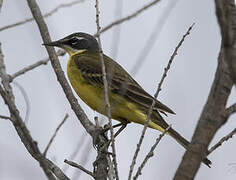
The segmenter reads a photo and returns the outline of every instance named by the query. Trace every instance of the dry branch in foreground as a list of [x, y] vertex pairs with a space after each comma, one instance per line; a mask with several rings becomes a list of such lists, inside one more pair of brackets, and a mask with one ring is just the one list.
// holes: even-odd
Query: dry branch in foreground
[[[66, 79], [64, 74], [55, 51], [53, 47], [47, 46], [46, 48], [50, 58], [51, 64], [59, 82], [70, 104], [72, 109], [75, 113], [78, 119], [86, 130], [89, 135], [93, 138], [94, 145], [96, 146], [98, 155], [97, 156], [96, 161], [93, 163], [94, 167], [94, 175], [96, 179], [97, 180], [105, 180], [107, 177], [108, 157], [108, 153], [107, 152], [108, 146], [106, 145], [108, 140], [105, 136], [101, 134], [102, 131], [100, 127], [96, 127], [88, 118], [81, 107], [78, 103], [77, 100], [73, 94], [70, 86], [67, 80]], [[28, 5], [35, 20], [37, 24], [44, 43], [52, 42], [51, 41], [51, 40], [47, 26], [44, 21], [42, 14], [35, 0], [27, 0]]]
[[[221, 47], [218, 58], [218, 64], [213, 83], [207, 100], [204, 106], [201, 114], [190, 145], [190, 148], [186, 151], [174, 177], [175, 180], [189, 180], [194, 178], [200, 166], [200, 164], [203, 158], [206, 157], [208, 150], [207, 150], [210, 143], [216, 133], [227, 121], [231, 114], [227, 113], [226, 104], [232, 88], [233, 84], [233, 74], [230, 69], [229, 62], [229, 57], [236, 57], [235, 50], [232, 55], [230, 49], [234, 49], [233, 44], [228, 44], [227, 41], [230, 40], [226, 37], [231, 37], [234, 41], [236, 38], [235, 28], [232, 28], [230, 20], [224, 16], [226, 9], [219, 9], [220, 6], [229, 7], [235, 7], [234, 1], [230, 0], [226, 1], [216, 0], [216, 6], [217, 16], [220, 22], [222, 17], [226, 23], [219, 23], [222, 30], [222, 42]], [[233, 62], [236, 67], [235, 58]], [[232, 31], [223, 31], [226, 29], [230, 30]]]
[[101, 28], [99, 22], [99, 2], [100, 1], [96, 0], [96, 6], [95, 4], [96, 12], [96, 18], [97, 30], [97, 34], [99, 53], [100, 59], [102, 66], [102, 75], [104, 87], [104, 93], [106, 106], [105, 106], [106, 108], [108, 120], [110, 132], [111, 133], [111, 137], [112, 155], [114, 163], [114, 167], [115, 171], [116, 179], [119, 180], [118, 169], [117, 164], [116, 153], [115, 144], [114, 133], [112, 124], [111, 109], [110, 103], [109, 101], [108, 88], [108, 84], [106, 70], [103, 55], [102, 47], [100, 37], [100, 30]]
[[[132, 175], [133, 170], [136, 163], [136, 160], [141, 147], [141, 145], [143, 141], [147, 127], [148, 127], [148, 123], [149, 123], [152, 112], [155, 105], [155, 101], [154, 99], [152, 103], [152, 104], [149, 109], [146, 122], [145, 123], [136, 149], [130, 167], [128, 178], [128, 180], [130, 180]], [[188, 29], [186, 33], [185, 33], [176, 47], [168, 62], [167, 66], [164, 70], [164, 72], [161, 79], [156, 92], [154, 96], [155, 99], [156, 99], [161, 90], [162, 83], [163, 83], [165, 78], [167, 75], [168, 70], [169, 70], [172, 63], [174, 59], [174, 58], [177, 54], [179, 48], [180, 48], [186, 37], [187, 36], [189, 35], [192, 28], [193, 28], [194, 24], [192, 24]]]

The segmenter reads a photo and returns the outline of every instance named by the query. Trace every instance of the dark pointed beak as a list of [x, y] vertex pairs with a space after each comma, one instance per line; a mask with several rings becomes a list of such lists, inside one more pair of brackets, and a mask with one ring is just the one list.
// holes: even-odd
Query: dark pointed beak
[[61, 47], [62, 43], [59, 41], [53, 41], [48, 43], [44, 43], [41, 45], [48, 46], [54, 46]]

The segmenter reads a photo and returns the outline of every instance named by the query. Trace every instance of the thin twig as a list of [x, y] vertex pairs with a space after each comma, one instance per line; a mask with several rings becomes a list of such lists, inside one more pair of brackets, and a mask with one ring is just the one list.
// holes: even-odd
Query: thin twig
[[178, 44], [170, 58], [170, 59], [167, 66], [164, 70], [164, 72], [160, 81], [158, 85], [157, 91], [156, 92], [154, 96], [155, 99], [154, 99], [150, 108], [149, 109], [146, 121], [143, 128], [141, 136], [137, 145], [137, 147], [130, 167], [128, 179], [129, 180], [131, 179], [132, 174], [137, 157], [140, 150], [141, 145], [143, 141], [146, 130], [148, 126], [153, 109], [153, 108], [155, 105], [155, 100], [160, 92], [161, 90], [162, 83], [163, 83], [165, 78], [167, 75], [168, 70], [170, 69], [171, 63], [172, 63], [174, 58], [177, 54], [178, 49], [179, 49], [184, 41], [186, 36], [189, 35], [190, 32], [194, 25], [195, 24], [192, 24], [187, 31], [183, 36], [179, 43]]
[[156, 147], [164, 136], [168, 131], [171, 127], [171, 125], [170, 125], [163, 131], [165, 132], [162, 132], [156, 140], [154, 144], [151, 148], [150, 150], [141, 164], [138, 168], [138, 169], [133, 179], [135, 180], [137, 179], [140, 174], [141, 176], [141, 172], [148, 160], [153, 156], [154, 156], [154, 151]]
[[[76, 147], [69, 157], [70, 160], [74, 161], [80, 149], [85, 141], [87, 133], [85, 131], [80, 138], [76, 146]], [[64, 165], [62, 168], [63, 172], [66, 172], [67, 171], [69, 166], [65, 164]]]
[[[112, 36], [111, 49], [111, 55], [113, 59], [116, 59], [118, 53], [120, 41], [121, 30], [121, 26], [118, 26], [113, 28]], [[115, 1], [115, 9], [114, 13], [115, 19], [120, 19], [122, 15], [123, 4], [123, 0], [117, 0], [119, 1]]]
[[[10, 76], [10, 81], [11, 81], [17, 77], [23, 74], [36, 68], [42, 65], [47, 65], [47, 64], [50, 60], [48, 56], [47, 58], [45, 58], [41, 60], [40, 60], [35, 63], [23, 68], [23, 69], [20, 70]], [[63, 56], [67, 53], [66, 52], [62, 50], [59, 50], [56, 52], [57, 56]]]
[[[154, 5], [160, 1], [161, 0], [155, 0], [151, 2], [144, 6], [128, 16], [125, 17], [113, 22], [106, 26], [102, 29], [101, 29], [100, 33], [102, 33], [106, 31], [114, 26], [118, 25], [122, 23], [135, 17], [146, 10]], [[98, 36], [98, 34], [96, 34], [93, 36]]]
[[25, 101], [26, 107], [26, 111], [24, 121], [25, 124], [27, 125], [29, 119], [30, 109], [30, 101], [25, 89], [20, 84], [15, 81], [11, 82], [19, 89]]
[[98, 0], [96, 0], [96, 6], [95, 4], [96, 12], [96, 18], [97, 30], [97, 34], [99, 49], [99, 53], [100, 59], [102, 66], [103, 81], [104, 85], [104, 92], [106, 105], [107, 115], [109, 123], [111, 136], [112, 145], [111, 143], [112, 149], [112, 155], [114, 163], [114, 167], [116, 176], [116, 179], [119, 180], [117, 164], [116, 156], [115, 143], [114, 134], [111, 117], [111, 109], [109, 100], [108, 89], [108, 84], [107, 80], [106, 69], [104, 61], [102, 47], [100, 37], [100, 30], [101, 28], [99, 22], [99, 4]]
[[74, 162], [70, 161], [66, 159], [65, 158], [64, 162], [71, 166], [75, 167], [83, 171], [94, 178], [95, 178], [94, 174], [90, 171], [86, 169], [80, 165]]
[[0, 115], [0, 118], [3, 119], [7, 120], [11, 120], [11, 118], [7, 116]]
[[236, 103], [234, 103], [234, 104], [227, 108], [226, 111], [227, 116], [229, 116], [233, 114], [234, 113], [236, 113]]
[[66, 114], [61, 123], [59, 124], [54, 133], [50, 140], [43, 153], [43, 154], [45, 157], [47, 153], [49, 148], [50, 148], [51, 145], [57, 134], [59, 130], [65, 122], [69, 116], [67, 113]]
[[[88, 160], [90, 156], [91, 151], [92, 149], [91, 142], [87, 140], [87, 141], [84, 148], [83, 149], [82, 153], [81, 151], [80, 162], [81, 166], [85, 167], [87, 162], [88, 162]], [[75, 171], [72, 177], [72, 180], [79, 179], [80, 179], [81, 171]], [[73, 161], [72, 158], [71, 161]]]
[[167, 8], [165, 8], [165, 10], [161, 15], [161, 16], [157, 18], [155, 26], [152, 31], [141, 51], [140, 50], [139, 55], [135, 63], [130, 72], [132, 76], [135, 76], [139, 71], [142, 66], [147, 58], [147, 57], [151, 51], [157, 40], [164, 26], [167, 21], [169, 16], [173, 10], [176, 5], [178, 1], [169, 1], [169, 4]]
[[233, 138], [233, 134], [234, 136], [236, 133], [236, 128], [233, 130], [228, 134], [222, 138], [221, 138], [219, 142], [217, 142], [214, 146], [213, 145], [207, 153], [207, 155], [208, 155], [218, 148], [219, 147], [225, 142], [231, 138]]
[[[65, 8], [70, 7], [77, 4], [86, 1], [84, 0], [75, 0], [70, 2], [62, 4], [61, 4], [57, 6], [53, 9], [47, 13], [42, 16], [45, 18], [46, 18], [54, 14], [55, 13], [59, 10]], [[34, 20], [34, 18], [27, 18], [27, 19], [11, 24], [4, 26], [0, 28], [0, 32], [14, 27], [25, 24], [29, 22], [35, 21]]]
[[185, 33], [175, 49], [173, 53], [174, 54], [172, 54], [167, 66], [164, 70], [164, 72], [161, 79], [159, 85], [158, 83], [158, 88], [156, 93], [154, 97], [156, 98], [160, 92], [161, 90], [162, 83], [163, 83], [165, 78], [167, 75], [168, 70], [169, 70], [171, 65], [173, 61], [173, 60], [177, 54], [178, 50], [182, 45], [182, 44], [184, 41], [186, 37], [187, 36], [191, 33], [190, 32], [195, 24], [194, 22], [189, 28], [186, 33]]

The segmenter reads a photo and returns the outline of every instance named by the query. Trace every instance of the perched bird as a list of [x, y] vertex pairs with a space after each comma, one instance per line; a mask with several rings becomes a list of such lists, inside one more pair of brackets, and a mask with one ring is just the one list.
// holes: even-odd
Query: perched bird
[[[104, 115], [107, 115], [106, 110], [106, 105], [104, 95], [104, 89], [102, 67], [99, 54], [99, 48], [97, 40], [92, 36], [86, 33], [78, 32], [57, 41], [46, 43], [43, 45], [60, 47], [68, 53], [70, 57], [67, 66], [67, 74], [73, 88], [80, 98], [92, 109]], [[147, 118], [147, 113], [154, 99], [155, 101], [155, 106], [154, 106], [150, 121], [148, 125], [149, 127], [163, 132], [169, 126], [159, 113], [167, 114], [168, 113], [175, 114], [172, 110], [162, 103], [151, 96], [131, 77], [131, 75], [110, 57], [103, 55], [107, 75], [109, 99], [111, 107], [111, 112], [112, 118], [119, 121], [124, 124], [132, 122], [144, 124]], [[174, 138], [177, 142], [187, 149], [189, 145], [188, 141], [172, 128], [170, 128], [167, 133]], [[211, 161], [206, 158], [202, 161], [210, 168]]]

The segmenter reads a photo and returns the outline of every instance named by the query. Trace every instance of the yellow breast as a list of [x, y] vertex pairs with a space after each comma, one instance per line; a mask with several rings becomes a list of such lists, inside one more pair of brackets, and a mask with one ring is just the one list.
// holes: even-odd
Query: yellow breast
[[[100, 86], [92, 85], [86, 82], [81, 73], [81, 72], [75, 63], [73, 59], [73, 55], [72, 55], [69, 60], [67, 64], [67, 71], [68, 77], [73, 88], [77, 94], [89, 107], [98, 112], [104, 115], [106, 115], [107, 114], [106, 109], [106, 104], [104, 98], [104, 90]], [[146, 116], [143, 112], [138, 109], [136, 104], [128, 101], [124, 98], [123, 97], [118, 95], [118, 94], [109, 93], [109, 98], [111, 106], [111, 108], [112, 118], [122, 122], [125, 118], [128, 121], [135, 122], [140, 124], [144, 124], [146, 120]], [[149, 127], [162, 131], [164, 130], [161, 127], [150, 121], [149, 123]]]
[[104, 110], [104, 103], [102, 100], [103, 92], [101, 88], [94, 86], [93, 86], [86, 82], [82, 76], [81, 72], [77, 67], [77, 66], [74, 61], [72, 55], [69, 60], [67, 64], [67, 74], [70, 82], [73, 88], [79, 97], [89, 106], [94, 110], [100, 112]]

